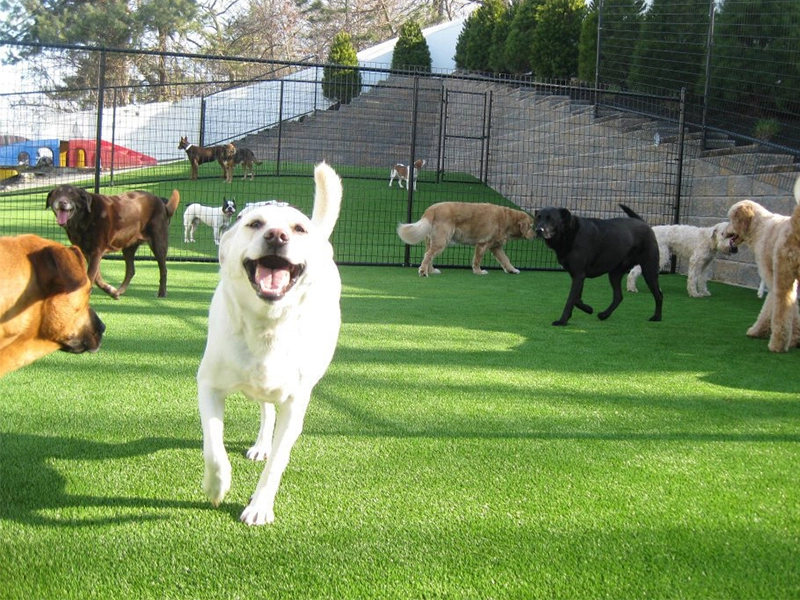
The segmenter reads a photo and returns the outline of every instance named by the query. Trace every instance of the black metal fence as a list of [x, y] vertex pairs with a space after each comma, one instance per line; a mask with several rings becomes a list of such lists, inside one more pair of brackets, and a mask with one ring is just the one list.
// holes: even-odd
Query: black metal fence
[[[217, 75], [236, 72], [233, 58], [169, 54], [162, 58], [182, 65], [180, 78], [154, 85], [116, 85], [108, 66], [130, 64], [135, 58], [120, 52], [83, 49], [97, 58], [98, 86], [81, 90], [64, 85], [68, 75], [50, 67], [46, 86], [31, 78], [25, 64], [14, 71], [18, 77], [0, 95], [0, 165], [6, 167], [0, 193], [0, 234], [35, 232], [56, 239], [67, 239], [43, 204], [45, 195], [56, 183], [69, 182], [106, 193], [139, 188], [167, 197], [174, 186], [181, 192], [182, 203], [172, 225], [170, 258], [180, 260], [216, 260], [210, 228], [200, 227], [194, 244], [183, 240], [182, 213], [189, 203], [218, 206], [224, 197], [235, 197], [238, 205], [280, 197], [309, 212], [313, 193], [311, 166], [322, 159], [332, 164], [344, 179], [345, 203], [333, 241], [341, 263], [399, 265], [419, 262], [423, 248], [407, 249], [394, 233], [397, 223], [416, 219], [430, 203], [443, 201], [488, 202], [513, 205], [529, 211], [548, 205], [565, 206], [588, 216], [621, 215], [617, 203], [627, 203], [654, 224], [674, 222], [679, 209], [684, 110], [678, 95], [638, 95], [610, 90], [522, 81], [504, 81], [439, 74], [428, 76], [394, 74], [385, 69], [361, 67], [360, 93], [348, 105], [324, 97], [323, 65], [263, 62], [263, 79], [243, 81]], [[201, 165], [198, 180], [191, 180], [189, 163], [177, 144], [182, 136], [204, 146], [230, 143], [252, 150], [257, 159], [254, 178], [245, 178], [241, 165], [235, 168], [233, 182], [226, 184], [216, 163]], [[518, 268], [556, 268], [553, 256], [540, 242], [521, 241], [510, 244], [508, 254]], [[408, 164], [425, 158], [416, 190], [400, 188], [389, 176], [394, 163]], [[468, 247], [446, 250], [441, 263], [466, 267], [472, 256]]]

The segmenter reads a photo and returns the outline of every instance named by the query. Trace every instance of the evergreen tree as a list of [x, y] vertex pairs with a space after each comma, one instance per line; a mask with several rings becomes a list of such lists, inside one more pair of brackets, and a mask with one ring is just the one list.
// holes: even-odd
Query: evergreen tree
[[578, 51], [578, 77], [580, 81], [593, 84], [595, 80], [597, 53], [597, 30], [599, 18], [598, 6], [599, 0], [593, 0], [589, 3], [587, 14], [582, 23]]
[[360, 94], [362, 83], [358, 63], [357, 54], [351, 40], [350, 35], [344, 32], [339, 32], [334, 37], [328, 57], [328, 64], [323, 69], [322, 87], [324, 96], [331, 100], [336, 100], [347, 105], [352, 99]]
[[[609, 86], [620, 87], [626, 86], [634, 52], [639, 37], [644, 9], [644, 0], [602, 0], [602, 29], [600, 65], [600, 82]], [[597, 46], [597, 31], [600, 0], [592, 0], [588, 8], [588, 13], [583, 23], [579, 48], [579, 59], [578, 76], [583, 81], [594, 83]]]
[[536, 27], [539, 7], [543, 4], [544, 0], [522, 0], [514, 12], [513, 20], [511, 22], [504, 50], [504, 62], [510, 72], [520, 74], [530, 73], [531, 69], [530, 60], [534, 34]]
[[490, 51], [494, 30], [506, 8], [504, 0], [486, 0], [478, 9], [473, 12], [467, 20], [457, 42], [455, 60], [457, 68], [484, 72], [491, 71]]
[[532, 71], [538, 78], [566, 80], [577, 75], [578, 63], [578, 45], [585, 8], [583, 0], [544, 0], [537, 10], [537, 21], [530, 51], [530, 62]]
[[702, 81], [704, 70], [709, 22], [709, 0], [653, 0], [644, 18], [639, 39], [636, 45], [630, 74], [628, 80], [630, 87], [636, 90], [655, 93], [674, 92], [685, 86], [690, 93], [702, 92]]
[[[0, 21], [0, 37], [33, 44], [51, 44], [64, 43], [124, 50], [130, 49], [168, 51], [170, 41], [185, 40], [187, 35], [196, 29], [197, 0], [176, 0], [169, 3], [168, 8], [159, 0], [142, 0], [134, 3], [123, 0], [101, 0], [94, 2], [78, 2], [74, 0], [54, 0], [44, 3], [39, 0], [20, 0], [14, 3], [1, 0], [0, 7], [8, 17]], [[106, 86], [116, 86], [118, 94], [108, 100], [123, 104], [136, 100], [130, 94], [129, 84], [146, 80], [153, 84], [164, 84], [170, 77], [169, 66], [163, 58], [140, 55], [134, 60], [133, 56], [120, 53], [107, 53], [104, 73]], [[41, 69], [41, 77], [48, 79], [53, 63], [65, 66], [71, 70], [55, 87], [81, 90], [68, 94], [78, 107], [93, 107], [95, 100], [90, 91], [96, 87], [100, 73], [99, 54], [71, 50], [55, 52]], [[10, 56], [10, 62], [31, 58], [46, 52], [39, 46], [21, 46]], [[159, 85], [144, 91], [143, 100], [160, 100], [165, 88]]]
[[505, 56], [505, 46], [509, 33], [517, 4], [510, 4], [502, 13], [493, 30], [490, 50], [489, 55], [489, 62], [491, 69], [494, 73], [509, 73], [510, 71], [506, 63]]
[[800, 4], [776, 0], [728, 0], [722, 4], [716, 23], [711, 74], [711, 106], [735, 102], [752, 115], [758, 117], [769, 116], [773, 110], [800, 113], [800, 13]]
[[415, 20], [409, 20], [401, 26], [399, 38], [394, 49], [391, 66], [392, 70], [399, 70], [431, 73], [432, 62], [430, 50], [419, 25]]

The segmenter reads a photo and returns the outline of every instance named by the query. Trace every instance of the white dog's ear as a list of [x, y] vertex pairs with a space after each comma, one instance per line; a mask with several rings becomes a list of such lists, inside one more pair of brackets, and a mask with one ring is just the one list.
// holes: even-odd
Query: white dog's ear
[[315, 193], [312, 217], [312, 223], [322, 231], [326, 239], [330, 237], [339, 215], [342, 196], [342, 184], [340, 178], [332, 168], [323, 161], [316, 166], [314, 171], [315, 185]]

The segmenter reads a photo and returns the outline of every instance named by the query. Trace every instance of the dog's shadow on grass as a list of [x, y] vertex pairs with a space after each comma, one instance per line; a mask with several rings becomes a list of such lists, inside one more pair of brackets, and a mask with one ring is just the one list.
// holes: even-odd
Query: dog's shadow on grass
[[[163, 510], [208, 508], [208, 502], [197, 502], [155, 497], [129, 497], [94, 495], [72, 495], [67, 492], [67, 479], [50, 464], [55, 460], [101, 461], [148, 455], [161, 450], [197, 448], [197, 441], [166, 438], [145, 438], [117, 444], [49, 436], [0, 432], [0, 447], [3, 459], [0, 463], [0, 520], [8, 520], [33, 525], [89, 526], [163, 519]], [[74, 509], [85, 510], [87, 515], [105, 514], [109, 516], [79, 517]], [[103, 482], [97, 479], [98, 492], [104, 489]]]

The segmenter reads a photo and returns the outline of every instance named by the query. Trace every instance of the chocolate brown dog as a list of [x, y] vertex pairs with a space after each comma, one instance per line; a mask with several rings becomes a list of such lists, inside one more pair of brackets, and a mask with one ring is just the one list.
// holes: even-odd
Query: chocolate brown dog
[[[144, 191], [131, 191], [116, 195], [95, 194], [71, 185], [59, 185], [48, 194], [46, 204], [55, 214], [59, 225], [64, 228], [70, 241], [82, 250], [88, 261], [88, 279], [116, 300], [124, 293], [135, 273], [134, 259], [136, 251], [143, 242], [147, 241], [159, 266], [160, 278], [158, 297], [166, 296], [167, 271], [166, 264], [170, 220], [179, 203], [179, 191], [174, 189], [169, 200], [154, 195]], [[121, 250], [126, 264], [124, 280], [118, 289], [104, 282], [100, 270], [101, 259], [107, 253]]]
[[188, 138], [184, 136], [180, 138], [178, 149], [185, 151], [190, 162], [191, 166], [191, 179], [196, 180], [198, 176], [198, 169], [200, 164], [216, 161], [219, 162], [223, 172], [223, 178], [228, 183], [232, 183], [233, 169], [235, 163], [236, 149], [232, 144], [204, 147], [195, 145], [188, 142]]
[[66, 246], [37, 236], [28, 234], [15, 237], [0, 237], [0, 269], [3, 274], [3, 283], [0, 287], [0, 377], [57, 350], [75, 353], [93, 352], [99, 349], [105, 326], [89, 304], [91, 285], [86, 272], [84, 258], [79, 248]]
[[658, 244], [653, 230], [633, 211], [624, 205], [619, 204], [629, 217], [607, 219], [585, 218], [575, 216], [566, 208], [545, 208], [538, 211], [535, 217], [535, 235], [544, 239], [546, 245], [555, 251], [558, 262], [572, 277], [571, 288], [561, 318], [551, 324], [557, 326], [566, 325], [575, 307], [591, 315], [594, 309], [582, 301], [582, 295], [585, 279], [607, 274], [613, 291], [612, 303], [597, 316], [602, 320], [607, 319], [622, 301], [621, 281], [634, 265], [640, 265], [644, 279], [655, 299], [655, 311], [650, 321], [661, 321], [663, 295], [658, 285], [659, 262]]

